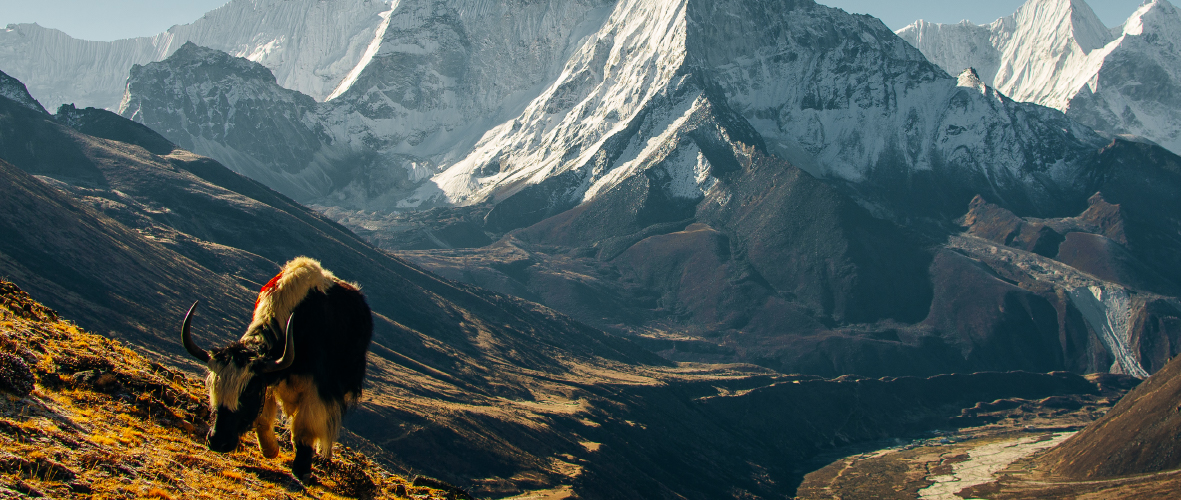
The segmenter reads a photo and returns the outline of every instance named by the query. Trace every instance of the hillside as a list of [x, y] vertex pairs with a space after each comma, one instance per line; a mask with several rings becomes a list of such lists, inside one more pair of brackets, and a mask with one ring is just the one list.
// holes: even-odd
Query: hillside
[[[980, 197], [966, 206], [960, 232], [932, 238], [875, 218], [831, 186], [781, 160], [756, 153], [738, 156], [711, 196], [695, 207], [679, 207], [649, 190], [656, 181], [642, 175], [588, 203], [515, 232], [484, 248], [404, 251], [399, 254], [443, 276], [541, 302], [599, 328], [627, 334], [663, 356], [677, 361], [752, 362], [781, 371], [819, 374], [912, 375], [989, 370], [1068, 370], [1082, 373], [1109, 371], [1146, 376], [1179, 352], [1172, 323], [1181, 315], [1177, 273], [1181, 239], [1177, 237], [1178, 161], [1126, 162], [1104, 171], [1104, 190], [1076, 217], [1049, 219], [1023, 218]], [[726, 199], [754, 200], [758, 203], [723, 205]]]
[[[0, 482], [0, 495], [61, 498], [396, 498], [456, 498], [450, 489], [425, 479], [415, 482], [387, 471], [362, 454], [343, 447], [330, 463], [317, 461], [314, 473], [321, 480], [305, 491], [282, 464], [294, 456], [288, 441], [278, 460], [264, 460], [249, 443], [245, 449], [225, 455], [210, 452], [203, 441], [208, 428], [204, 381], [153, 362], [118, 341], [86, 332], [37, 302], [9, 281], [0, 281], [0, 394]], [[425, 482], [436, 487], [418, 486]]]

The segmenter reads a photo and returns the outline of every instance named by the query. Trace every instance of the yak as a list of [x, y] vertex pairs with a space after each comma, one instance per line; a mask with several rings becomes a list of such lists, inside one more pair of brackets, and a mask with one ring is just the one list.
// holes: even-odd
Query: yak
[[329, 460], [340, 430], [342, 417], [360, 398], [373, 326], [372, 314], [364, 296], [357, 285], [339, 279], [313, 259], [300, 256], [287, 263], [277, 275], [262, 287], [256, 300], [252, 321], [241, 339], [221, 348], [205, 351], [194, 342], [190, 333], [190, 323], [198, 303], [194, 303], [184, 318], [181, 330], [182, 344], [191, 355], [205, 364], [209, 371], [206, 381], [214, 423], [207, 437], [208, 448], [217, 452], [229, 452], [238, 448], [240, 437], [253, 427], [263, 456], [275, 458], [280, 453], [273, 427], [280, 406], [289, 420], [291, 438], [296, 452], [291, 468], [293, 475], [302, 481], [309, 480], [314, 449]]

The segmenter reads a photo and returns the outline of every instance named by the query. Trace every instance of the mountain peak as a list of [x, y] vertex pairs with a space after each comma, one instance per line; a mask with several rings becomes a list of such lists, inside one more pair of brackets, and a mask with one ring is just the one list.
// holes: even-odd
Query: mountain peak
[[1111, 33], [1083, 0], [1029, 0], [1010, 17], [998, 21], [997, 37], [1005, 41], [997, 47], [1006, 55], [1023, 53], [1036, 54], [1038, 57], [1017, 58], [1010, 67], [1003, 64], [995, 82], [996, 87], [1015, 97], [1028, 94], [1033, 95], [1053, 88], [1052, 80], [1054, 71], [1064, 66], [1075, 64], [1093, 50], [1105, 46], [1112, 38]]
[[980, 88], [985, 85], [974, 68], [970, 67], [962, 71], [957, 78], [957, 86], [964, 87]]
[[49, 114], [38, 101], [31, 96], [24, 83], [0, 71], [0, 97], [8, 98], [34, 111], [42, 113]]
[[[167, 64], [173, 66], [205, 66], [210, 65], [223, 67], [242, 74], [242, 78], [264, 80], [270, 82], [276, 82], [276, 78], [270, 69], [258, 63], [244, 58], [232, 56], [226, 52], [198, 45], [191, 41], [187, 41], [170, 56], [163, 61]], [[134, 66], [131, 73], [135, 73]]]
[[1181, 15], [1175, 6], [1165, 0], [1147, 0], [1124, 23], [1119, 30], [1122, 34], [1133, 35], [1141, 35], [1146, 32], [1161, 34], [1167, 34], [1174, 37], [1181, 37]]

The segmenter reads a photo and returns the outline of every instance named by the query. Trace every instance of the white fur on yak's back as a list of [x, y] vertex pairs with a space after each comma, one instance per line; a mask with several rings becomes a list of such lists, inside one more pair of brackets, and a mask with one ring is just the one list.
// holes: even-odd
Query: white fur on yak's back
[[292, 312], [305, 297], [313, 290], [325, 292], [335, 284], [342, 283], [354, 288], [359, 288], [355, 284], [344, 282], [322, 267], [318, 261], [307, 257], [296, 257], [287, 263], [279, 274], [264, 286], [259, 294], [247, 336], [273, 319], [277, 319], [280, 325], [285, 325]]

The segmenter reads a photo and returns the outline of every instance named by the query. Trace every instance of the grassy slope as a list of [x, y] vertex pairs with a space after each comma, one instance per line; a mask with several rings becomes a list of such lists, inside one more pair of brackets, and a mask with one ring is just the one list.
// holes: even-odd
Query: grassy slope
[[35, 301], [11, 283], [0, 281], [0, 352], [12, 353], [26, 361], [38, 384], [24, 397], [10, 388], [14, 374], [10, 361], [0, 361], [0, 414], [0, 498], [11, 492], [56, 498], [369, 498], [407, 497], [447, 498], [447, 491], [415, 486], [405, 478], [387, 472], [360, 453], [341, 447], [331, 463], [319, 462], [314, 465], [319, 484], [305, 490], [288, 473], [288, 462], [295, 456], [289, 445], [276, 460], [264, 460], [249, 438], [237, 452], [222, 456], [207, 450], [203, 442], [208, 414], [203, 399], [203, 382], [149, 361], [114, 340], [85, 332]]

